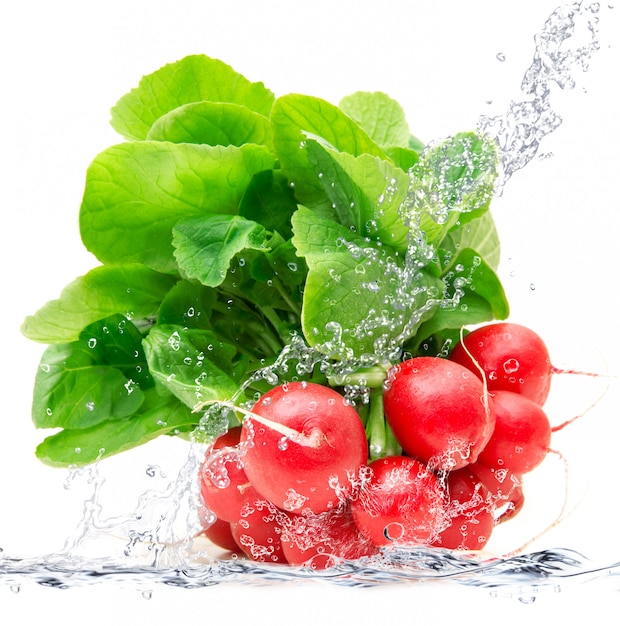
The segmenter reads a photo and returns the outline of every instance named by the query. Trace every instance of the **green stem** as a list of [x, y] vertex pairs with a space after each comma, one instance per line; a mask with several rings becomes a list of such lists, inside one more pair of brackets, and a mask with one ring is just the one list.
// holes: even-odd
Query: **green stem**
[[365, 429], [367, 425], [369, 417], [369, 409], [370, 411], [369, 403], [364, 403], [357, 409], [360, 416], [360, 419]]
[[295, 315], [297, 319], [301, 319], [301, 308], [299, 305], [292, 301], [288, 293], [284, 288], [281, 282], [278, 278], [273, 278], [272, 281], [273, 286], [275, 287], [282, 298], [289, 308], [291, 312]]
[[401, 454], [402, 450], [385, 418], [382, 390], [374, 389], [370, 394], [369, 411], [366, 426], [367, 437], [369, 444], [369, 453], [370, 461], [388, 456], [396, 456]]
[[402, 448], [396, 439], [392, 430], [386, 420], [385, 422], [386, 445], [385, 452], [385, 456], [398, 456], [402, 454]]
[[360, 370], [354, 373], [337, 376], [333, 376], [328, 379], [331, 386], [355, 385], [364, 386], [374, 389], [381, 389], [391, 366], [390, 364], [380, 364], [369, 368]]
[[386, 438], [385, 419], [383, 405], [383, 396], [382, 391], [374, 389], [370, 394], [370, 407], [367, 426], [366, 427], [367, 437], [369, 444], [369, 457], [372, 460], [385, 456]]

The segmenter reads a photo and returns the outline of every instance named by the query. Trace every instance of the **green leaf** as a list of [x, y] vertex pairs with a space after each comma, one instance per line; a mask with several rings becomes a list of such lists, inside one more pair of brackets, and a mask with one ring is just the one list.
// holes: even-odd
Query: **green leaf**
[[[459, 329], [464, 326], [477, 324], [496, 319], [506, 319], [509, 314], [509, 306], [502, 284], [493, 270], [476, 250], [466, 248], [461, 250], [442, 277], [448, 293], [445, 303], [436, 309], [432, 317], [422, 324], [417, 335], [420, 342], [430, 336], [446, 329]], [[453, 298], [458, 289], [462, 293], [452, 305], [450, 298]]]
[[261, 250], [265, 249], [267, 234], [263, 226], [257, 223], [238, 216], [222, 215], [207, 215], [182, 219], [173, 229], [173, 243], [175, 247], [175, 257], [182, 272], [189, 278], [197, 279], [206, 286], [215, 287], [223, 282], [231, 261], [236, 254], [247, 249]]
[[425, 143], [420, 139], [412, 135], [409, 139], [408, 146], [409, 148], [419, 154], [425, 149]]
[[114, 315], [88, 326], [82, 331], [79, 341], [88, 347], [91, 355], [99, 364], [112, 365], [118, 369], [130, 380], [132, 384], [136, 383], [143, 390], [153, 386], [154, 382], [149, 373], [145, 355], [142, 346], [143, 335], [133, 323], [122, 315]]
[[272, 148], [271, 127], [268, 118], [252, 111], [244, 106], [225, 102], [196, 102], [181, 106], [160, 117], [153, 125], [147, 135], [146, 140], [229, 146], [241, 146], [247, 143], [260, 144]]
[[209, 330], [191, 329], [173, 325], [157, 325], [149, 333], [143, 343], [152, 376], [187, 406], [193, 408], [201, 402], [212, 400], [230, 400], [239, 394], [239, 383], [233, 378], [235, 367], [233, 361], [237, 353], [235, 347], [219, 340], [217, 336]]
[[175, 324], [190, 328], [211, 329], [211, 318], [213, 307], [217, 299], [216, 291], [193, 281], [181, 280], [167, 293], [163, 300], [159, 311], [158, 324], [163, 325]]
[[189, 103], [203, 101], [235, 103], [268, 117], [274, 98], [273, 93], [261, 83], [253, 83], [221, 61], [202, 55], [190, 55], [174, 63], [169, 64], [142, 78], [138, 86], [121, 98], [113, 109], [111, 123], [114, 129], [128, 139], [145, 140], [155, 121], [172, 110]]
[[88, 325], [117, 313], [136, 319], [145, 318], [155, 315], [163, 297], [176, 281], [174, 277], [160, 273], [138, 264], [113, 266], [100, 266], [77, 278], [63, 289], [59, 298], [48, 302], [32, 316], [27, 317], [22, 327], [23, 334], [30, 339], [45, 343], [63, 343], [77, 340], [82, 330]]
[[385, 150], [387, 155], [395, 165], [404, 171], [407, 172], [419, 161], [419, 153], [411, 149], [396, 147], [387, 147]]
[[283, 173], [279, 170], [266, 170], [255, 175], [247, 188], [239, 208], [239, 215], [253, 221], [260, 223], [269, 231], [277, 231], [282, 237], [289, 239], [292, 235], [292, 230], [290, 222], [291, 217], [297, 208], [297, 203], [292, 189]]
[[[297, 287], [304, 282], [307, 271], [304, 261], [297, 256], [296, 249], [290, 240], [285, 240], [276, 233], [268, 242], [268, 251], [256, 256], [250, 267], [252, 278], [267, 283], [276, 278], [289, 287]], [[297, 296], [297, 290], [293, 290], [289, 297]]]
[[400, 104], [382, 92], [366, 92], [360, 91], [343, 98], [338, 106], [365, 131], [379, 145], [384, 147], [395, 146], [405, 148], [409, 147], [409, 140], [410, 136], [409, 127], [403, 110]]
[[161, 142], [141, 142], [116, 145], [102, 152], [89, 167], [80, 216], [80, 228], [84, 245], [103, 263], [119, 263], [140, 262], [159, 271], [173, 273], [177, 271], [172, 244], [172, 228], [181, 218], [212, 213], [234, 215], [250, 181], [255, 173], [273, 167], [273, 155], [263, 146], [249, 144], [242, 147], [176, 144]]
[[350, 193], [350, 199], [359, 209], [362, 234], [402, 252], [407, 251], [409, 240], [409, 229], [403, 218], [400, 207], [407, 197], [409, 186], [409, 178], [404, 172], [387, 161], [365, 154], [355, 157], [346, 153], [330, 152], [331, 155], [351, 181], [348, 185], [343, 179], [343, 188]]
[[454, 265], [458, 251], [465, 248], [474, 249], [492, 269], [497, 270], [500, 259], [500, 241], [492, 214], [487, 210], [474, 220], [467, 221], [449, 232], [441, 242], [441, 255], [445, 258], [449, 252], [449, 260], [448, 265]]
[[494, 184], [497, 176], [498, 154], [496, 143], [485, 136], [470, 132], [460, 134], [428, 147], [420, 156], [419, 160], [411, 171], [413, 178], [413, 190], [407, 210], [413, 221], [419, 221], [420, 227], [429, 243], [438, 244], [459, 219], [460, 215], [479, 210], [486, 210], [494, 194]]
[[49, 346], [44, 353], [35, 380], [35, 389], [33, 397], [32, 414], [33, 422], [37, 428], [86, 428], [106, 420], [122, 418], [134, 413], [142, 404], [144, 397], [138, 385], [114, 366], [98, 364], [84, 341]]
[[334, 350], [338, 356], [348, 358], [359, 357], [365, 354], [385, 354], [396, 349], [410, 336], [435, 305], [432, 296], [441, 296], [440, 283], [423, 271], [416, 271], [407, 290], [399, 289], [407, 283], [403, 257], [386, 246], [377, 246], [363, 238], [352, 237], [349, 230], [337, 223], [322, 219], [308, 209], [300, 208], [293, 218], [294, 237], [293, 242], [300, 256], [304, 256], [309, 268], [303, 295], [302, 326], [307, 342], [327, 352]]
[[278, 98], [274, 104], [271, 117], [275, 149], [284, 172], [295, 187], [295, 193], [300, 203], [311, 208], [328, 203], [323, 188], [305, 149], [305, 142], [309, 139], [314, 139], [328, 147], [357, 156], [366, 153], [386, 159], [385, 153], [368, 135], [363, 129], [341, 111], [338, 107], [318, 98], [296, 94], [291, 94]]
[[173, 397], [163, 398], [157, 394], [156, 390], [150, 390], [143, 405], [138, 413], [129, 417], [112, 421], [105, 421], [91, 427], [82, 429], [66, 429], [45, 439], [37, 448], [36, 455], [39, 459], [50, 466], [61, 467], [86, 465], [101, 459], [136, 447], [165, 434], [172, 434], [178, 430], [184, 431], [197, 425], [200, 416], [192, 413], [190, 409]]

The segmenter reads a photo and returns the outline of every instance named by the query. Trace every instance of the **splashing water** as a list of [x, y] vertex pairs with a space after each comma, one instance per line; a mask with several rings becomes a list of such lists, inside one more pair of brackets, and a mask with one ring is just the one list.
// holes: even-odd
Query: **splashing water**
[[[569, 550], [550, 550], [505, 558], [445, 552], [438, 550], [391, 547], [376, 556], [342, 563], [325, 571], [257, 563], [234, 558], [216, 559], [198, 536], [201, 528], [213, 518], [200, 508], [197, 475], [206, 447], [195, 442], [177, 477], [162, 491], [147, 491], [140, 497], [136, 510], [131, 514], [105, 519], [99, 500], [103, 480], [96, 465], [71, 472], [70, 481], [86, 476], [93, 493], [84, 503], [83, 519], [60, 552], [30, 559], [11, 557], [0, 552], [0, 581], [17, 593], [25, 582], [60, 588], [89, 585], [106, 581], [132, 587], [151, 589], [154, 583], [185, 588], [205, 587], [228, 582], [266, 583], [306, 579], [324, 581], [339, 585], [364, 586], [420, 580], [444, 580], [494, 590], [506, 588], [526, 602], [542, 590], [601, 578], [619, 589], [620, 563], [599, 564]], [[586, 71], [593, 54], [600, 48], [597, 27], [600, 4], [579, 2], [556, 8], [535, 38], [534, 60], [525, 73], [521, 86], [523, 100], [512, 102], [505, 115], [479, 118], [478, 128], [500, 146], [501, 174], [492, 191], [500, 195], [511, 176], [530, 162], [537, 153], [544, 137], [558, 128], [563, 120], [550, 104], [554, 84], [563, 89], [575, 88], [574, 69]], [[342, 352], [341, 329], [333, 325], [333, 341], [321, 346], [321, 350], [310, 348], [301, 337], [295, 335], [273, 365], [258, 371], [244, 388], [261, 379], [274, 386], [281, 379], [308, 374], [318, 367], [324, 375], [341, 378], [348, 399], [367, 402], [368, 387], [361, 381], [346, 385], [347, 375], [362, 368], [370, 368], [393, 356], [394, 344], [378, 346], [375, 354], [353, 359]], [[406, 309], [411, 303], [411, 288], [416, 282], [416, 259], [426, 263], [434, 251], [413, 235], [409, 245], [410, 264], [397, 276], [402, 286], [396, 308]], [[459, 189], [457, 195], [434, 204], [429, 200], [435, 191], [422, 187], [423, 195], [410, 193], [406, 201], [417, 208], [421, 202], [429, 205], [424, 211], [440, 225], [448, 216], [436, 213], [434, 207], [458, 204], [459, 198], [468, 193], [479, 193], [479, 189]], [[459, 286], [455, 281], [453, 297], [433, 299], [431, 304], [448, 306], [458, 300]], [[438, 179], [433, 163], [429, 163], [429, 179]], [[226, 423], [225, 415], [218, 415], [215, 423]], [[482, 193], [478, 206], [490, 198]], [[171, 336], [171, 345], [174, 349], [177, 339]], [[408, 322], [415, 325], [419, 317]]]
[[562, 125], [562, 118], [551, 106], [554, 84], [563, 90], [572, 90], [575, 86], [574, 70], [578, 68], [586, 72], [593, 54], [600, 49], [598, 34], [599, 13], [601, 8], [599, 2], [586, 2], [582, 1], [559, 7], [548, 18], [543, 28], [535, 37], [535, 49], [534, 60], [523, 76], [521, 90], [524, 96], [523, 100], [513, 101], [505, 114], [493, 117], [481, 116], [478, 127], [480, 131], [496, 139], [501, 149], [501, 174], [497, 183], [497, 192], [500, 196], [505, 185], [514, 173], [525, 166], [537, 155], [542, 139]]

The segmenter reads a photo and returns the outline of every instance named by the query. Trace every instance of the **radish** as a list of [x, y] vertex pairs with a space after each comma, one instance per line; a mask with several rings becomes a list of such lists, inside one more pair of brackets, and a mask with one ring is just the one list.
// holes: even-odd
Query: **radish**
[[384, 408], [387, 421], [404, 452], [429, 464], [435, 469], [454, 470], [474, 462], [488, 441], [494, 429], [495, 417], [492, 408], [488, 402], [483, 383], [465, 367], [457, 363], [438, 357], [415, 357], [396, 366], [389, 372], [384, 395]]
[[241, 427], [234, 427], [217, 439], [212, 449], [207, 455], [200, 469], [200, 479], [201, 497], [204, 505], [220, 519], [230, 522], [238, 520], [240, 511], [246, 503], [260, 498], [259, 494], [250, 483], [243, 468], [242, 455], [238, 446], [241, 434]]
[[227, 551], [234, 553], [240, 553], [240, 549], [233, 536], [230, 523], [221, 519], [216, 519], [212, 524], [205, 529], [201, 533], [215, 545]]
[[328, 387], [312, 383], [295, 382], [278, 386], [266, 393], [255, 405], [244, 421], [241, 437], [241, 442], [247, 447], [243, 460], [245, 472], [251, 483], [262, 496], [281, 509], [292, 512], [301, 512], [306, 509], [314, 513], [330, 510], [349, 497], [359, 478], [359, 471], [366, 465], [368, 452], [365, 430], [357, 412], [338, 392]]
[[445, 487], [447, 500], [446, 509], [449, 524], [433, 540], [431, 545], [448, 549], [467, 550], [481, 550], [488, 542], [495, 524], [491, 494], [477, 476], [466, 467], [448, 474]]
[[496, 416], [495, 430], [489, 441], [478, 457], [479, 462], [492, 468], [505, 468], [517, 474], [523, 474], [536, 468], [545, 458], [549, 449], [551, 437], [551, 426], [543, 409], [536, 403], [522, 395], [508, 391], [497, 391], [491, 396]]
[[286, 563], [286, 558], [282, 549], [281, 536], [282, 529], [279, 520], [280, 513], [274, 505], [264, 500], [257, 500], [245, 505], [241, 511], [238, 520], [230, 524], [232, 536], [239, 547], [248, 557], [255, 561], [273, 563]]
[[426, 545], [445, 524], [444, 497], [440, 482], [430, 469], [418, 460], [403, 456], [393, 456], [379, 459], [369, 463], [369, 477], [364, 483], [358, 494], [351, 502], [351, 511], [356, 524], [363, 535], [373, 542], [377, 547], [392, 543]]
[[542, 406], [548, 397], [552, 376], [554, 371], [547, 347], [539, 335], [524, 326], [512, 323], [503, 322], [483, 326], [474, 330], [455, 346], [449, 358], [473, 371], [477, 376], [481, 377], [481, 369], [484, 373], [489, 391], [506, 390], [521, 394]]
[[494, 509], [495, 521], [497, 525], [512, 518], [520, 511], [524, 504], [524, 496], [521, 476], [504, 468], [490, 468], [479, 462], [477, 462], [466, 467], [485, 485], [489, 492]]
[[330, 510], [319, 515], [309, 514], [288, 514], [284, 525], [284, 529], [281, 537], [284, 554], [289, 564], [304, 565], [313, 569], [327, 569], [345, 560], [353, 560], [378, 553], [378, 548], [362, 534], [356, 525], [349, 506]]

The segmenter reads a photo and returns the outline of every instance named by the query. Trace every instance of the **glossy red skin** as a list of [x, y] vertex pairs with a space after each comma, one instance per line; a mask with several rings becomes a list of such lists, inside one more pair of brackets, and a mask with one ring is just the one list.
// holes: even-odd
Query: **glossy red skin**
[[240, 553], [241, 551], [232, 534], [231, 525], [228, 521], [217, 519], [209, 527], [204, 530], [202, 534], [210, 540], [215, 545], [227, 551]]
[[496, 423], [493, 435], [478, 458], [479, 462], [492, 468], [505, 468], [516, 474], [522, 474], [532, 471], [543, 461], [548, 452], [551, 439], [551, 426], [545, 413], [540, 406], [525, 396], [508, 391], [497, 391], [491, 396], [496, 415]]
[[338, 564], [345, 560], [353, 560], [377, 554], [379, 550], [375, 545], [362, 535], [356, 525], [350, 510], [347, 506], [344, 510], [336, 509], [316, 515], [302, 515], [288, 514], [282, 536], [283, 550], [289, 564], [296, 565], [303, 565], [312, 569], [323, 570]]
[[548, 350], [540, 336], [526, 327], [511, 323], [496, 323], [479, 327], [464, 337], [463, 343], [459, 342], [450, 355], [451, 360], [471, 369], [477, 376], [482, 377], [480, 372], [465, 349], [471, 353], [477, 363], [484, 371], [489, 391], [504, 390], [522, 394], [542, 406], [549, 394], [553, 370]]
[[426, 466], [415, 459], [403, 456], [383, 457], [369, 464], [371, 477], [351, 503], [351, 511], [356, 524], [362, 534], [378, 547], [393, 543], [402, 544], [427, 545], [445, 523], [444, 518], [444, 496], [442, 488], [436, 477]]
[[397, 440], [407, 454], [416, 457], [436, 469], [455, 470], [475, 461], [491, 436], [496, 420], [491, 407], [485, 405], [485, 392], [481, 380], [460, 364], [439, 357], [415, 357], [395, 366], [388, 376], [389, 385], [384, 394], [384, 409], [386, 418]]
[[251, 417], [244, 421], [241, 442], [251, 441], [244, 456], [245, 471], [251, 483], [262, 496], [284, 510], [298, 513], [306, 509], [318, 513], [334, 508], [352, 493], [352, 480], [357, 481], [360, 470], [366, 465], [368, 451], [365, 431], [359, 416], [353, 407], [345, 402], [344, 398], [331, 388], [311, 383], [291, 383], [273, 388], [256, 403], [252, 410], [256, 414], [308, 436], [316, 434], [317, 446], [302, 445], [286, 438], [281, 433]]
[[270, 503], [264, 500], [258, 500], [251, 503], [247, 503], [242, 510], [238, 519], [230, 524], [232, 536], [239, 547], [249, 558], [257, 562], [272, 563], [287, 563], [282, 547], [281, 539], [282, 527], [280, 523], [281, 512]]
[[[230, 522], [238, 519], [241, 508], [248, 502], [260, 497], [249, 481], [243, 467], [242, 457], [237, 447], [239, 443], [241, 434], [241, 427], [232, 428], [214, 442], [212, 453], [207, 455], [200, 471], [200, 479], [201, 495], [204, 505], [220, 519]], [[228, 483], [225, 487], [218, 482], [225, 477]]]
[[495, 523], [493, 502], [490, 492], [478, 478], [466, 467], [448, 474], [446, 481], [446, 508], [448, 524], [432, 541], [432, 545], [448, 549], [473, 551], [483, 549], [490, 539]]
[[476, 475], [479, 480], [487, 487], [493, 505], [496, 524], [501, 523], [513, 518], [522, 508], [524, 504], [524, 496], [521, 476], [504, 468], [491, 468], [477, 461], [466, 468]]

